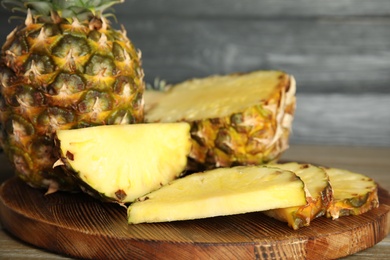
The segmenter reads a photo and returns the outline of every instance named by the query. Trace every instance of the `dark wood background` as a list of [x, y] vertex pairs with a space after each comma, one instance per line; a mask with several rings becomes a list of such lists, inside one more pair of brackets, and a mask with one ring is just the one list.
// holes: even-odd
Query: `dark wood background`
[[[294, 0], [290, 1], [274, 0], [128, 0], [123, 4], [115, 6], [118, 23], [112, 23], [116, 27], [123, 23], [130, 38], [143, 54], [143, 62], [147, 83], [158, 77], [170, 83], [175, 83], [189, 78], [262, 69], [280, 69], [294, 75], [298, 86], [298, 105], [291, 139], [291, 143], [334, 144], [369, 146], [390, 146], [390, 0]], [[17, 22], [7, 23], [9, 14], [2, 10], [0, 14], [0, 38], [3, 42], [7, 34]]]

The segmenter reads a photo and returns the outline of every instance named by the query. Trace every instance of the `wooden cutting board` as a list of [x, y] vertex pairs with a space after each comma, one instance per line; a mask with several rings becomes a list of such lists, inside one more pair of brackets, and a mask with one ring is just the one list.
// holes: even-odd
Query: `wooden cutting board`
[[285, 224], [270, 218], [260, 213], [254, 213], [197, 220], [152, 224], [128, 225], [126, 219], [126, 209], [116, 204], [103, 203], [83, 194], [72, 194], [60, 192], [44, 196], [44, 191], [31, 188], [15, 177], [4, 182], [0, 189], [0, 218], [5, 228], [21, 240], [51, 251], [77, 258], [96, 259], [284, 259], [288, 258], [301, 259], [332, 259], [349, 255], [372, 246], [382, 240], [390, 232], [390, 195], [385, 189], [379, 188], [380, 207], [359, 216], [342, 217], [336, 221], [322, 217], [313, 221], [311, 226], [294, 231]]

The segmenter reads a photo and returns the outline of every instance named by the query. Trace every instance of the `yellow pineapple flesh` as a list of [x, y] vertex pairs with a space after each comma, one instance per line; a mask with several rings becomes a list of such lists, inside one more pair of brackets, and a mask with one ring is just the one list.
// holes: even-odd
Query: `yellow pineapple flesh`
[[324, 168], [328, 175], [332, 186], [334, 199], [332, 203], [329, 206], [327, 212], [327, 217], [336, 219], [342, 216], [355, 215], [359, 215], [379, 206], [379, 201], [377, 191], [377, 186], [374, 180], [362, 174], [343, 169], [333, 168]]
[[56, 140], [61, 156], [61, 160], [57, 162], [56, 166], [62, 166], [67, 174], [73, 178], [88, 193], [103, 200], [114, 201], [121, 203], [128, 203], [143, 195], [164, 185], [181, 175], [187, 164], [187, 157], [191, 149], [189, 127], [187, 123], [159, 123], [155, 124], [143, 124], [121, 125], [100, 126], [69, 130], [57, 130]]
[[264, 212], [267, 215], [284, 222], [287, 222], [289, 226], [296, 230], [304, 226], [309, 226], [311, 221], [317, 217], [325, 215], [329, 206], [333, 199], [332, 190], [326, 171], [319, 167], [309, 164], [302, 164], [294, 162], [279, 164], [271, 164], [270, 166], [292, 171], [300, 177], [304, 183], [307, 189], [306, 197], [307, 201], [307, 204], [302, 206], [296, 207], [283, 208], [275, 209]]
[[132, 224], [147, 222], [156, 222], [186, 220], [245, 213], [283, 207], [298, 206], [306, 204], [305, 189], [302, 180], [292, 172], [283, 170], [276, 168], [257, 166], [238, 166], [230, 168], [222, 168], [191, 174], [173, 181], [157, 190], [146, 195], [138, 199], [128, 207], [128, 222]]
[[288, 148], [288, 139], [295, 109], [295, 81], [293, 77], [281, 71], [255, 71], [249, 73], [214, 76], [198, 79], [193, 79], [172, 86], [166, 91], [160, 94], [150, 90], [144, 93], [146, 111], [145, 118], [147, 122], [172, 122], [185, 121], [191, 123], [192, 148], [189, 158], [189, 168], [197, 171], [219, 167], [226, 167], [238, 165], [255, 165], [276, 160], [284, 150]]

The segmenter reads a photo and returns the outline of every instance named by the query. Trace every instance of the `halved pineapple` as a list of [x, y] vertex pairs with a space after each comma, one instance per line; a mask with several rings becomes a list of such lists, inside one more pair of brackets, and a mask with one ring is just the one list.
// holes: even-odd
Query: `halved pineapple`
[[100, 126], [78, 129], [57, 131], [56, 136], [59, 149], [61, 153], [61, 160], [56, 165], [64, 165], [66, 172], [78, 181], [82, 188], [94, 196], [123, 203], [131, 202], [137, 198], [168, 183], [179, 176], [186, 167], [187, 159], [191, 146], [189, 128], [188, 123], [159, 123], [157, 124], [141, 124]]
[[128, 207], [128, 223], [135, 224], [145, 222], [160, 222], [167, 221], [186, 220], [266, 210], [270, 209], [294, 206], [298, 206], [306, 204], [304, 185], [301, 179], [292, 172], [276, 168], [257, 166], [238, 166], [230, 168], [221, 168], [199, 173], [195, 173], [173, 181], [159, 189], [140, 198]]
[[284, 222], [287, 222], [289, 226], [296, 230], [304, 226], [309, 226], [311, 221], [315, 218], [325, 215], [328, 207], [332, 200], [332, 190], [327, 173], [324, 169], [310, 164], [302, 164], [294, 162], [290, 162], [292, 163], [276, 164], [270, 166], [292, 171], [302, 179], [306, 186], [307, 190], [306, 198], [307, 200], [307, 204], [302, 206], [296, 207], [283, 208], [275, 209], [264, 212], [267, 215]]
[[359, 215], [379, 206], [379, 203], [377, 191], [377, 186], [374, 180], [364, 175], [343, 169], [333, 168], [324, 168], [329, 176], [333, 192], [334, 198], [327, 211], [327, 216], [337, 220], [340, 216], [355, 215]]
[[190, 163], [189, 168], [197, 171], [219, 167], [227, 167], [239, 165], [255, 165], [275, 160], [288, 146], [288, 139], [295, 109], [295, 81], [293, 77], [281, 71], [255, 71], [250, 73], [214, 76], [198, 79], [192, 79], [170, 87], [167, 91], [160, 93], [150, 90], [145, 92], [145, 119], [149, 122], [169, 122], [186, 121], [191, 124], [192, 148], [190, 155]]

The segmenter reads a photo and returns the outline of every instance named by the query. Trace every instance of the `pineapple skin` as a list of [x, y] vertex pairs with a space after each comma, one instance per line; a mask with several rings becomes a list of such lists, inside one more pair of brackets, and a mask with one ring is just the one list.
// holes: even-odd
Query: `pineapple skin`
[[[257, 165], [275, 161], [280, 157], [281, 153], [287, 149], [294, 115], [296, 106], [296, 99], [295, 97], [296, 85], [294, 77], [287, 74], [281, 71], [254, 71], [247, 73], [238, 73], [225, 76], [233, 80], [239, 77], [257, 73], [262, 73], [265, 75], [272, 75], [277, 78], [277, 85], [273, 86], [272, 94], [266, 99], [259, 98], [257, 104], [248, 106], [240, 111], [235, 111], [229, 114], [210, 118], [192, 119], [182, 118], [181, 121], [185, 121], [191, 124], [192, 149], [189, 158], [188, 171], [201, 171], [221, 167], [229, 167], [241, 165]], [[148, 113], [154, 113], [153, 109], [157, 109], [162, 96], [153, 91], [146, 91], [146, 120], [149, 120]], [[187, 83], [191, 84], [192, 79], [179, 84]], [[189, 102], [193, 102], [192, 97], [188, 97]], [[177, 85], [173, 85], [169, 91], [174, 89]], [[151, 116], [152, 123], [156, 118]], [[160, 118], [162, 122], [166, 118]], [[208, 78], [200, 79], [201, 80], [208, 80]], [[258, 87], [254, 84], [253, 88]], [[231, 99], [236, 98], [232, 95]], [[202, 102], [201, 99], [196, 102]]]
[[135, 123], [143, 121], [143, 96], [144, 86], [140, 55], [123, 31], [114, 30], [104, 18], [79, 21], [75, 19], [64, 19], [56, 17], [49, 21], [40, 21], [29, 12], [24, 26], [17, 27], [9, 35], [1, 50], [0, 67], [0, 105], [1, 145], [15, 169], [16, 175], [33, 187], [46, 188], [50, 191], [75, 189], [75, 185], [70, 178], [66, 177], [59, 168], [51, 169], [56, 159], [54, 151], [54, 135], [56, 130], [86, 127], [98, 125]]

